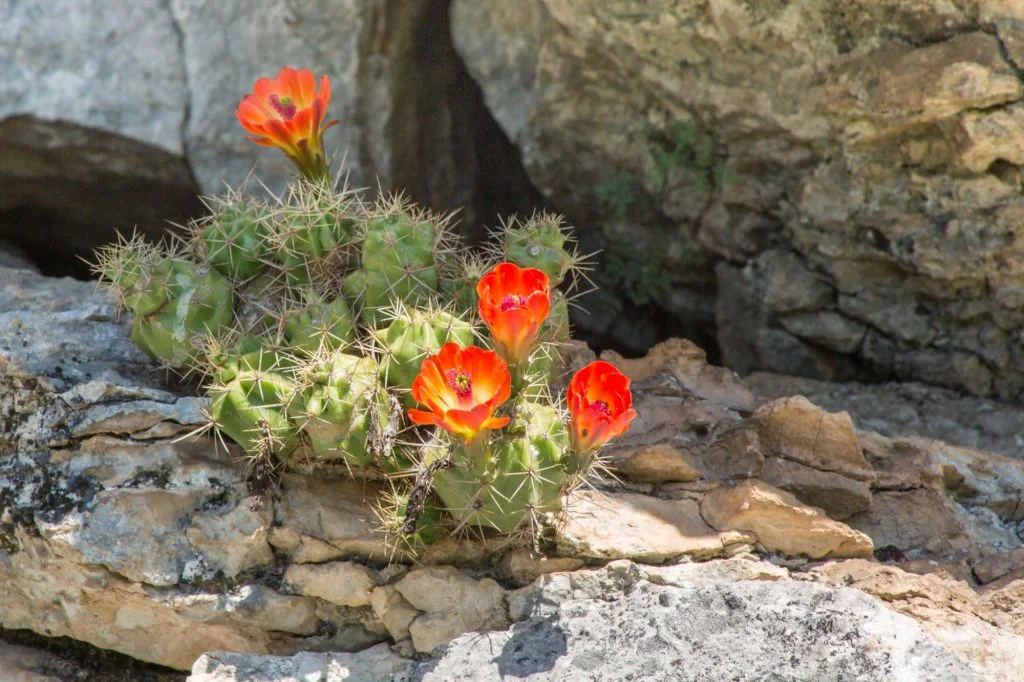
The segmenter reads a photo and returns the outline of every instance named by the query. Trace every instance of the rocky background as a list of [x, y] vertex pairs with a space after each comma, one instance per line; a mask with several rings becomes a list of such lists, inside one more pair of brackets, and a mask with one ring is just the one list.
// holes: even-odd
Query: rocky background
[[[606, 455], [614, 476], [572, 493], [541, 554], [501, 538], [449, 540], [417, 560], [392, 551], [374, 513], [380, 485], [322, 471], [287, 473], [275, 494], [257, 500], [245, 484], [246, 463], [238, 449], [219, 447], [204, 429], [206, 403], [160, 373], [129, 341], [126, 320], [116, 321], [112, 302], [89, 282], [44, 277], [26, 270], [0, 268], [0, 668], [31, 682], [85, 680], [181, 682], [190, 669], [192, 682], [320, 680], [498, 680], [535, 675], [530, 679], [762, 679], [774, 673], [788, 680], [1017, 680], [1024, 661], [1024, 459], [1020, 459], [1024, 408], [975, 398], [946, 402], [922, 399], [936, 390], [918, 384], [840, 385], [761, 373], [746, 381], [707, 362], [703, 351], [687, 340], [666, 341], [638, 360], [604, 353], [633, 378], [637, 421]], [[821, 408], [796, 391], [849, 406], [853, 414]], [[939, 423], [948, 442], [927, 437]], [[578, 363], [594, 356], [580, 344]]]
[[416, 200], [444, 211], [461, 209], [463, 228], [476, 239], [499, 217], [544, 206], [565, 213], [583, 236], [584, 250], [604, 249], [594, 278], [603, 290], [587, 298], [576, 322], [581, 334], [598, 345], [640, 354], [663, 337], [684, 335], [741, 375], [758, 368], [826, 380], [917, 380], [983, 397], [1019, 401], [1024, 390], [1024, 262], [1018, 228], [1024, 214], [1020, 168], [1024, 161], [1024, 9], [1009, 0], [712, 0], [687, 4], [668, 0], [320, 0], [308, 3], [177, 0], [62, 0], [0, 3], [0, 73], [0, 240], [48, 274], [87, 275], [78, 257], [132, 225], [154, 234], [203, 210], [195, 195], [241, 184], [254, 168], [269, 190], [280, 190], [290, 171], [284, 160], [247, 142], [232, 113], [255, 78], [290, 63], [330, 74], [335, 85], [331, 113], [344, 123], [328, 135], [329, 148], [356, 186], [404, 190]]
[[[0, 666], [31, 680], [78, 679], [98, 661], [106, 666], [96, 679], [182, 681], [285, 679], [447, 680], [656, 678], [663, 670], [748, 679], [1017, 680], [1024, 665], [1024, 246], [1024, 9], [1014, 0], [402, 0], [232, 1], [0, 0], [0, 108]], [[574, 494], [546, 558], [499, 544], [461, 541], [436, 548], [420, 564], [386, 552], [373, 515], [374, 486], [297, 473], [285, 478], [278, 497], [253, 505], [237, 453], [218, 451], [207, 436], [183, 438], [203, 423], [203, 401], [152, 370], [92, 284], [33, 275], [88, 275], [78, 257], [133, 225], [153, 235], [204, 210], [197, 196], [240, 184], [256, 169], [252, 191], [280, 191], [290, 171], [284, 158], [248, 144], [232, 112], [253, 81], [287, 63], [331, 74], [334, 94], [328, 150], [346, 161], [350, 185], [398, 189], [439, 210], [456, 210], [473, 239], [500, 216], [547, 207], [566, 213], [587, 251], [603, 249], [576, 329], [613, 359], [634, 378], [640, 419], [610, 456], [617, 477]]]

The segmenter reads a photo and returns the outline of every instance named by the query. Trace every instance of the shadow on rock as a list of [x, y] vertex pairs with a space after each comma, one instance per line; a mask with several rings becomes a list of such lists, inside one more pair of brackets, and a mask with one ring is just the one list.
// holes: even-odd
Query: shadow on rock
[[514, 628], [511, 635], [504, 645], [500, 654], [495, 660], [502, 678], [511, 677], [525, 678], [533, 674], [552, 670], [559, 658], [567, 653], [567, 641], [565, 633], [557, 623], [557, 618], [534, 618]]

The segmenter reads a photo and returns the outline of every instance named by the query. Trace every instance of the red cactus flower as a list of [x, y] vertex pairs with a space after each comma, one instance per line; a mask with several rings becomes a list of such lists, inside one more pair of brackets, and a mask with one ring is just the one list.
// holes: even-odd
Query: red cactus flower
[[437, 354], [426, 359], [412, 385], [412, 397], [418, 402], [427, 406], [429, 411], [411, 409], [407, 412], [414, 423], [437, 425], [460, 437], [467, 443], [471, 443], [485, 430], [501, 428], [509, 422], [509, 417], [494, 417], [495, 410], [511, 396], [511, 378], [507, 365], [496, 353], [473, 346], [464, 348], [450, 342], [444, 345]]
[[576, 373], [570, 382], [567, 392], [567, 399], [572, 421], [572, 437], [574, 450], [580, 454], [595, 451], [609, 440], [626, 432], [637, 413], [631, 408], [632, 396], [629, 388], [630, 379], [608, 362], [594, 361]]
[[510, 363], [522, 363], [527, 359], [533, 342], [550, 309], [551, 294], [548, 277], [542, 270], [531, 268], [520, 268], [512, 263], [505, 262], [499, 264], [481, 278], [477, 285], [479, 315], [491, 332], [496, 350]]
[[275, 79], [261, 78], [254, 84], [253, 93], [245, 96], [237, 108], [236, 116], [249, 135], [249, 140], [264, 146], [276, 146], [289, 156], [308, 180], [330, 177], [323, 146], [322, 132], [339, 122], [335, 119], [325, 124], [324, 120], [331, 97], [330, 82], [327, 75], [322, 76], [318, 89], [311, 71], [304, 69], [298, 70], [284, 66]]

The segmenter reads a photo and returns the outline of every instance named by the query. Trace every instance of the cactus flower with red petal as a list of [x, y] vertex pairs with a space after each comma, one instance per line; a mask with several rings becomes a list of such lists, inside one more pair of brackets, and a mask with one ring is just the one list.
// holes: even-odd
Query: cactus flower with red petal
[[411, 409], [407, 412], [414, 423], [436, 425], [462, 438], [465, 443], [471, 443], [487, 430], [501, 428], [509, 422], [509, 417], [494, 417], [495, 410], [511, 396], [511, 378], [507, 365], [495, 352], [472, 346], [461, 348], [458, 344], [450, 342], [444, 345], [437, 354], [426, 359], [412, 385], [412, 398], [427, 407], [428, 411]]
[[632, 397], [630, 389], [630, 379], [608, 362], [594, 361], [576, 373], [570, 382], [567, 392], [567, 399], [572, 422], [572, 438], [574, 450], [581, 455], [596, 451], [609, 440], [626, 432], [637, 413], [632, 408]]
[[483, 276], [477, 285], [479, 315], [490, 331], [497, 351], [511, 364], [521, 365], [527, 360], [538, 331], [550, 311], [551, 293], [548, 276], [541, 270], [533, 268], [521, 268], [512, 263], [505, 262], [499, 264]]
[[329, 76], [323, 75], [318, 89], [312, 72], [306, 69], [298, 70], [284, 66], [275, 79], [261, 78], [254, 84], [253, 93], [245, 96], [237, 107], [236, 116], [245, 130], [250, 133], [249, 140], [261, 145], [278, 147], [292, 160], [307, 179], [314, 180], [329, 177], [322, 136], [325, 130], [336, 124], [337, 120], [324, 123], [331, 96]]

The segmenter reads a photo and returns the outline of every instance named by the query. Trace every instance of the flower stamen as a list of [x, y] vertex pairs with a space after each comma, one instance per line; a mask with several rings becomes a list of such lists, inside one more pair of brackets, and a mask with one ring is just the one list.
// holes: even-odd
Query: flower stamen
[[448, 382], [450, 387], [460, 399], [466, 399], [472, 392], [472, 382], [469, 376], [465, 371], [454, 369], [448, 369], [447, 374]]
[[505, 313], [511, 309], [525, 307], [526, 301], [524, 297], [517, 295], [509, 295], [504, 297], [500, 305], [500, 310]]
[[268, 98], [270, 104], [273, 108], [284, 121], [289, 121], [293, 119], [297, 112], [297, 108], [291, 97], [288, 96], [280, 97], [276, 94], [270, 94]]

